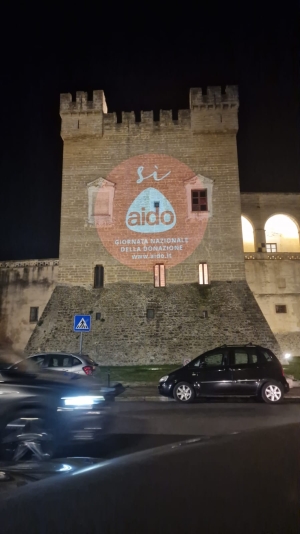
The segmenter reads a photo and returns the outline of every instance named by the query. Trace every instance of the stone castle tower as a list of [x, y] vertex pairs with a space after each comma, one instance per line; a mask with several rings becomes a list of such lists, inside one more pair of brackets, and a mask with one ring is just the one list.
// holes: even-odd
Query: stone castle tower
[[255, 342], [267, 345], [278, 353], [278, 345], [246, 282], [241, 225], [241, 211], [236, 139], [238, 127], [238, 93], [236, 87], [230, 85], [222, 95], [220, 87], [208, 87], [206, 95], [198, 88], [190, 90], [190, 110], [179, 110], [177, 115], [162, 110], [158, 121], [154, 121], [153, 112], [123, 113], [121, 118], [108, 112], [103, 91], [94, 91], [92, 101], [88, 100], [86, 92], [78, 92], [74, 103], [70, 94], [61, 95], [61, 133], [64, 143], [59, 270], [59, 281], [29, 342], [27, 350], [78, 350], [78, 340], [72, 329], [72, 318], [75, 313], [92, 314], [92, 332], [85, 335], [84, 349], [103, 363], [120, 364], [124, 363], [179, 362], [220, 344]]

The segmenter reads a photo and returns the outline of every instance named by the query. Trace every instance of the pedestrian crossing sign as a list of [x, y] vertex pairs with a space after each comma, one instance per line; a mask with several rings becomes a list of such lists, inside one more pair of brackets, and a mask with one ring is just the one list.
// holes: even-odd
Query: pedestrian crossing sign
[[89, 332], [91, 329], [91, 315], [75, 315], [74, 318], [73, 327], [73, 331], [78, 332]]

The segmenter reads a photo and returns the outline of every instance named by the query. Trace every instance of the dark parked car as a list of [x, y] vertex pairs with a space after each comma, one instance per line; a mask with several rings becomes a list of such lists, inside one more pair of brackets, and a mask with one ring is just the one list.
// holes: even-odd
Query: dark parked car
[[76, 442], [99, 439], [103, 436], [109, 421], [109, 411], [102, 388], [94, 378], [70, 373], [65, 375], [61, 373], [54, 373], [42, 369], [32, 361], [26, 359], [13, 364], [9, 361], [0, 359], [0, 451], [1, 459], [14, 460], [26, 459], [31, 456], [40, 459], [45, 459], [51, 457], [57, 446], [75, 440]]
[[224, 396], [253, 396], [261, 398], [264, 402], [274, 404], [280, 402], [284, 394], [289, 391], [289, 386], [284, 376], [283, 369], [279, 361], [269, 349], [250, 344], [249, 345], [229, 346], [224, 345], [201, 355], [186, 365], [161, 378], [158, 387], [160, 394], [169, 397], [174, 397], [177, 401], [189, 403], [193, 401], [195, 397]]

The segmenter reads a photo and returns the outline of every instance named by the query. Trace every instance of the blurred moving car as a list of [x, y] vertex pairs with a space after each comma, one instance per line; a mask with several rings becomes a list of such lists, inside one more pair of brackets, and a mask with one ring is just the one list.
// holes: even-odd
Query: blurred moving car
[[64, 458], [59, 458], [50, 460], [46, 462], [40, 462], [40, 461], [1, 463], [0, 478], [0, 499], [18, 488], [27, 486], [37, 481], [45, 480], [51, 477], [59, 478], [62, 475], [72, 475], [79, 472], [83, 469], [93, 466], [99, 463], [99, 459], [96, 459], [88, 457], [68, 457]]
[[252, 431], [214, 436], [204, 436], [122, 456], [83, 469], [75, 474], [51, 477], [11, 491], [7, 498], [0, 499], [1, 533], [19, 534], [100, 534], [114, 533], [171, 534], [300, 534], [299, 512], [300, 492], [299, 477], [300, 471], [299, 454], [300, 424], [285, 425]]
[[42, 353], [29, 356], [28, 359], [32, 360], [38, 364], [42, 367], [47, 369], [51, 371], [57, 371], [70, 372], [78, 374], [87, 375], [92, 375], [95, 371], [98, 366], [98, 364], [87, 355], [83, 355], [81, 354], [64, 352], [54, 353], [46, 352], [48, 353]]
[[183, 367], [176, 370], [160, 379], [158, 389], [161, 396], [174, 397], [176, 401], [188, 403], [193, 401], [196, 397], [237, 396], [258, 397], [267, 403], [274, 404], [279, 403], [289, 390], [289, 386], [280, 363], [274, 354], [269, 349], [256, 345], [251, 344], [247, 345], [225, 345], [202, 354]]
[[60, 373], [55, 373], [42, 369], [32, 361], [27, 359], [14, 363], [1, 357], [0, 362], [0, 455], [2, 459], [18, 461], [33, 457], [40, 460], [50, 458], [58, 446], [74, 440], [77, 442], [100, 439], [108, 426], [109, 420], [109, 408], [100, 384], [94, 379], [71, 373], [67, 375]]

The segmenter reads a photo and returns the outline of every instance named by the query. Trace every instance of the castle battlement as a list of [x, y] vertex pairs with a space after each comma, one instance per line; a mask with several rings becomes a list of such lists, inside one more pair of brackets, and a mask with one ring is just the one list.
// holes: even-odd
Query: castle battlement
[[221, 91], [221, 86], [208, 86], [206, 95], [203, 93], [201, 88], [194, 88], [190, 89], [190, 109], [199, 108], [197, 107], [204, 108], [213, 107], [217, 108], [221, 107], [226, 109], [227, 106], [233, 107], [237, 107], [239, 103], [238, 86], [227, 86], [224, 94]]
[[84, 113], [91, 112], [100, 112], [107, 113], [107, 107], [105, 97], [103, 90], [94, 90], [93, 93], [93, 99], [89, 102], [87, 92], [81, 91], [76, 92], [76, 98], [74, 102], [72, 99], [72, 95], [69, 93], [65, 93], [60, 95], [60, 114]]
[[161, 110], [155, 114], [155, 121], [153, 111], [129, 112], [122, 112], [120, 116], [115, 113], [108, 113], [103, 90], [93, 91], [93, 100], [89, 101], [87, 92], [76, 92], [76, 101], [72, 100], [72, 94], [62, 94], [60, 98], [60, 113], [62, 120], [61, 134], [63, 139], [93, 135], [102, 136], [109, 133], [124, 133], [141, 129], [149, 131], [156, 131], [160, 129], [188, 129], [196, 133], [224, 133], [229, 132], [236, 133], [238, 128], [237, 112], [239, 103], [237, 86], [228, 86], [223, 94], [220, 86], [209, 86], [205, 95], [201, 88], [190, 88], [190, 109], [180, 110], [176, 113], [171, 110]]

